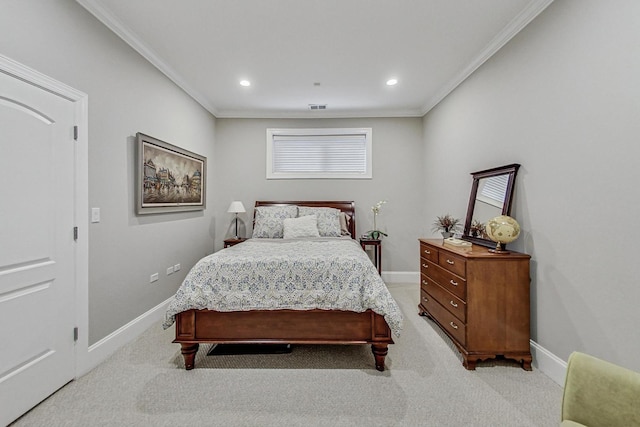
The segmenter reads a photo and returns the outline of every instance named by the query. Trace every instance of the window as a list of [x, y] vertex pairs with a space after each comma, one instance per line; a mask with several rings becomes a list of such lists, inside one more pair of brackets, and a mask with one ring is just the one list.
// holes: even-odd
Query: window
[[372, 144], [372, 128], [348, 128], [346, 129], [267, 129], [267, 179], [326, 178], [355, 179], [372, 179], [372, 162], [371, 158]]

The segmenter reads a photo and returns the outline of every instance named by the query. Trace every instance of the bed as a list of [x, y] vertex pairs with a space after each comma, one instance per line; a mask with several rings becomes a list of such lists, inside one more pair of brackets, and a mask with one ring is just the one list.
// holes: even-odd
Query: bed
[[[190, 271], [168, 307], [164, 324], [165, 329], [175, 322], [175, 343], [180, 343], [186, 370], [195, 368], [195, 356], [201, 343], [226, 344], [371, 344], [376, 370], [384, 371], [388, 345], [393, 343], [392, 334], [399, 335], [402, 325], [402, 315], [375, 268], [356, 241], [355, 204], [351, 201], [256, 201], [253, 237], [245, 242], [204, 257]], [[305, 213], [330, 211], [315, 208], [332, 208], [341, 211], [342, 234], [347, 236], [278, 239], [271, 235], [261, 236], [261, 225], [269, 222], [264, 218], [255, 218], [256, 213], [287, 211], [287, 215], [295, 209], [297, 220], [287, 219], [289, 225], [312, 219]], [[317, 220], [318, 229], [322, 231], [321, 221]]]

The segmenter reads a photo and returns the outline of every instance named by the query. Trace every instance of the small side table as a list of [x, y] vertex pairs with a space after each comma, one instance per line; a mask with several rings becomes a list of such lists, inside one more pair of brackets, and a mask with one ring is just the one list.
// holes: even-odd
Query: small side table
[[247, 240], [247, 238], [230, 238], [224, 240], [224, 248], [227, 248], [243, 242]]
[[381, 274], [382, 258], [382, 253], [381, 240], [377, 239], [360, 238], [360, 242], [362, 249], [366, 251], [367, 246], [373, 246], [374, 255], [373, 262], [377, 269], [379, 274]]

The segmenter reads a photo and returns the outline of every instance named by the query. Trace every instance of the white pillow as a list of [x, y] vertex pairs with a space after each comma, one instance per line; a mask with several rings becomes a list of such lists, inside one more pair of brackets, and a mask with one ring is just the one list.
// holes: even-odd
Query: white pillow
[[311, 215], [295, 218], [287, 218], [283, 220], [284, 232], [283, 238], [287, 239], [313, 237], [320, 237], [317, 225], [317, 219], [316, 215]]

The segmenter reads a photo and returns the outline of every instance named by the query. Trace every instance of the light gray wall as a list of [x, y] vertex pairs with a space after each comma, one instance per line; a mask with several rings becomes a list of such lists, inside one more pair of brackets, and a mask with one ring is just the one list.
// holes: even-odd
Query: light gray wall
[[640, 217], [638, 197], [640, 146], [637, 139], [640, 134], [640, 2], [633, 0], [606, 2], [598, 0], [558, 0], [424, 118], [425, 213], [430, 218], [449, 210], [464, 216], [470, 185], [469, 172], [514, 162], [523, 164], [517, 179], [513, 216], [521, 223], [523, 234], [511, 247], [531, 254], [532, 339], [565, 361], [573, 350], [583, 351], [640, 371], [640, 311], [636, 308], [640, 297], [640, 264], [635, 258], [636, 243], [640, 240], [640, 228], [634, 224]]
[[[378, 217], [377, 224], [379, 229], [388, 232], [389, 236], [384, 238], [383, 249], [383, 269], [387, 271], [417, 271], [417, 239], [424, 225], [423, 206], [422, 201], [424, 197], [420, 184], [423, 180], [422, 155], [422, 120], [418, 118], [389, 118], [367, 119], [216, 119], [216, 157], [214, 175], [215, 183], [220, 185], [218, 195], [220, 203], [214, 207], [215, 218], [222, 218], [216, 225], [216, 248], [222, 247], [222, 239], [234, 235], [233, 216], [225, 213], [232, 200], [241, 200], [248, 212], [239, 216], [247, 226], [243, 236], [250, 236], [253, 207], [256, 200], [355, 200], [357, 233], [361, 234], [371, 229], [373, 219], [371, 207], [380, 200], [387, 200]], [[371, 127], [373, 134], [373, 180], [266, 180], [266, 128], [336, 128], [340, 127]]]
[[[225, 213], [231, 200], [242, 200], [249, 211], [243, 218], [248, 223], [255, 199], [355, 199], [358, 209], [358, 232], [371, 228], [371, 206], [382, 198], [388, 200], [379, 218], [380, 227], [391, 234], [384, 244], [384, 269], [388, 271], [416, 271], [417, 236], [430, 236], [433, 218], [447, 212], [464, 218], [473, 171], [514, 162], [521, 163], [513, 213], [523, 226], [523, 235], [512, 247], [532, 254], [532, 339], [565, 360], [572, 350], [582, 350], [640, 371], [639, 315], [634, 304], [640, 299], [639, 266], [631, 251], [640, 234], [633, 221], [640, 216], [635, 185], [639, 181], [637, 136], [640, 132], [640, 63], [639, 2], [619, 0], [614, 5], [596, 0], [558, 0], [423, 119], [265, 120], [215, 119], [72, 0], [2, 0], [0, 52], [89, 94], [89, 206], [102, 208], [102, 223], [90, 225], [90, 344], [97, 341], [172, 295], [189, 267], [203, 255], [221, 247], [223, 238], [232, 234], [232, 215]], [[366, 127], [374, 129], [374, 179], [362, 181], [290, 180], [265, 180], [265, 129], [269, 127]], [[139, 130], [209, 157], [208, 209], [204, 212], [140, 217], [134, 216], [133, 163], [133, 137]], [[165, 268], [179, 262], [184, 266], [179, 274], [164, 276]], [[157, 286], [147, 283], [152, 272], [162, 273]]]
[[[89, 104], [89, 207], [101, 208], [101, 223], [89, 224], [89, 343], [94, 343], [170, 297], [195, 261], [213, 249], [212, 208], [195, 213], [168, 214], [139, 217], [135, 215], [134, 167], [135, 155], [134, 139], [136, 132], [143, 132], [208, 157], [210, 166], [214, 160], [213, 151], [215, 119], [169, 80], [72, 0], [2, 0], [0, 16], [0, 53], [88, 94]], [[179, 262], [184, 267], [178, 274], [166, 276], [166, 268]], [[210, 186], [207, 195], [210, 206], [215, 206], [214, 186]], [[154, 284], [149, 284], [149, 275], [160, 272], [160, 280]]]

